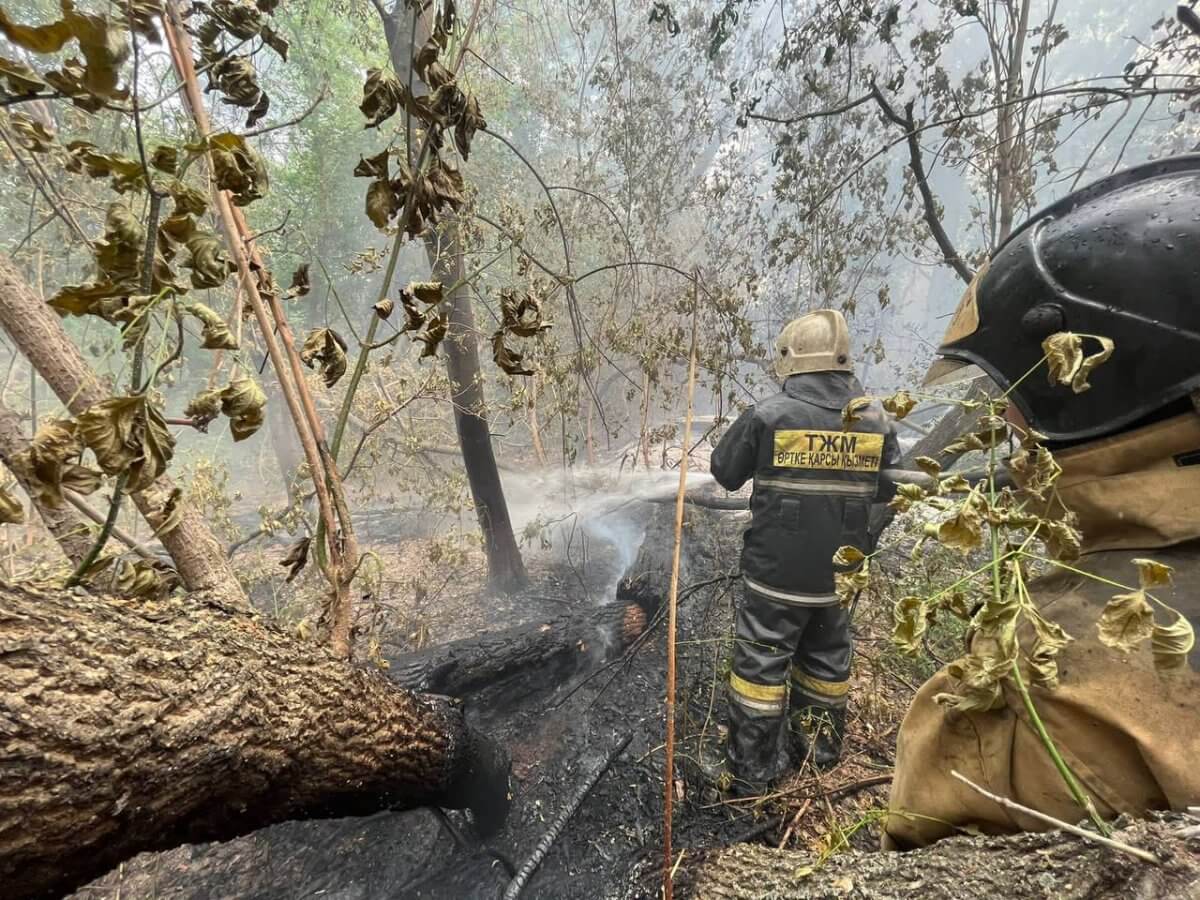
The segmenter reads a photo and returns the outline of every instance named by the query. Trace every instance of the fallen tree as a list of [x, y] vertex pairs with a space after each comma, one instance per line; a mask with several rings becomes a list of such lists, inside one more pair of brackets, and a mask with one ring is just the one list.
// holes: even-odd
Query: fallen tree
[[467, 726], [460, 710], [444, 699], [417, 696], [392, 684], [377, 672], [351, 667], [320, 648], [299, 643], [253, 616], [184, 600], [145, 601], [0, 585], [0, 879], [6, 899], [61, 895], [141, 851], [230, 838], [288, 819], [364, 815], [383, 809], [430, 805], [472, 809], [481, 832], [498, 827], [508, 809], [508, 759], [504, 750]]
[[[777, 850], [758, 844], [741, 844], [718, 850], [685, 854], [675, 881], [677, 897], [710, 900], [748, 900], [752, 898], [905, 897], [917, 895], [928, 898], [1003, 897], [1007, 900], [1073, 900], [1138, 897], [1196, 897], [1200, 892], [1200, 833], [1195, 823], [1175, 815], [1164, 820], [1133, 823], [1115, 835], [1125, 842], [1153, 851], [1163, 862], [1152, 865], [1062, 832], [1029, 833], [1006, 837], [951, 838], [922, 849], [905, 853], [850, 851], [835, 854], [822, 863], [810, 853]], [[646, 871], [625, 898], [658, 896], [657, 872]]]

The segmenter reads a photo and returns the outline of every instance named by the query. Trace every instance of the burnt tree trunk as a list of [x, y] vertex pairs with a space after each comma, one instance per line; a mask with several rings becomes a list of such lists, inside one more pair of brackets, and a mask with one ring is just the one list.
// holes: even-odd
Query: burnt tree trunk
[[497, 827], [507, 810], [507, 757], [503, 750], [468, 727], [455, 707], [396, 688], [377, 672], [351, 667], [319, 647], [302, 645], [250, 615], [195, 603], [134, 601], [0, 585], [0, 884], [7, 899], [62, 895], [136, 853], [191, 843], [228, 839], [281, 820], [364, 815], [383, 809], [432, 805], [473, 809], [483, 831]]
[[593, 663], [601, 662], [620, 653], [644, 631], [653, 609], [634, 603], [610, 603], [591, 610], [536, 620], [528, 623], [390, 658], [389, 678], [412, 690], [463, 698], [479, 690], [496, 686], [515, 676], [536, 671], [543, 684], [560, 684], [563, 679]]
[[[10, 259], [0, 253], [0, 324], [65, 406], [75, 415], [110, 396], [111, 392], [88, 365], [64, 330], [58, 317], [32, 290]], [[227, 605], [248, 607], [248, 601], [226, 558], [223, 545], [218, 541], [201, 515], [185, 500], [179, 500], [182, 512], [177, 525], [159, 536], [186, 586], [190, 591], [201, 591]], [[147, 489], [131, 494], [134, 502], [156, 533], [162, 528], [175, 485], [168, 476], [162, 476]]]
[[492, 445], [486, 410], [474, 319], [468, 287], [465, 283], [462, 250], [457, 227], [452, 225], [439, 230], [436, 235], [447, 240], [439, 245], [436, 237], [428, 240], [427, 249], [435, 279], [440, 280], [449, 292], [447, 299], [449, 323], [443, 346], [451, 387], [455, 421], [464, 465], [484, 542], [488, 563], [489, 583], [502, 591], [512, 591], [527, 584], [527, 573], [514, 534]]

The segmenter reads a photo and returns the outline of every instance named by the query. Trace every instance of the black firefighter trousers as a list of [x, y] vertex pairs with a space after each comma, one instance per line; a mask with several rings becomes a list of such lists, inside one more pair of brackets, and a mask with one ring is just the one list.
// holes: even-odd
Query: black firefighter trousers
[[799, 720], [816, 710], [842, 710], [846, 706], [852, 651], [849, 612], [839, 604], [814, 606], [780, 601], [756, 592], [746, 585], [735, 619], [735, 639], [729, 689], [728, 735], [726, 753], [732, 775], [748, 782], [766, 783], [783, 774], [789, 762], [785, 743], [789, 706], [794, 730], [799, 728]]

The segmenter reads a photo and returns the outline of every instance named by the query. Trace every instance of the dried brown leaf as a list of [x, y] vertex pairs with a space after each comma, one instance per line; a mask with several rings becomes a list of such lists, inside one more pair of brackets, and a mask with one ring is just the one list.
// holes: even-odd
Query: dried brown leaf
[[290, 584], [300, 574], [307, 564], [311, 541], [310, 537], [306, 536], [300, 539], [290, 546], [287, 554], [284, 559], [278, 564], [289, 569], [285, 582]]
[[235, 443], [250, 438], [264, 423], [266, 399], [265, 393], [251, 377], [243, 376], [234, 380], [220, 392], [222, 413], [230, 419], [231, 432]]
[[346, 343], [333, 329], [323, 328], [310, 332], [306, 338], [300, 354], [301, 360], [311, 368], [318, 364], [327, 387], [332, 388], [347, 371]]
[[220, 349], [237, 350], [239, 345], [235, 337], [222, 317], [206, 305], [199, 303], [192, 303], [184, 307], [185, 311], [200, 320], [203, 326], [202, 333], [202, 349]]

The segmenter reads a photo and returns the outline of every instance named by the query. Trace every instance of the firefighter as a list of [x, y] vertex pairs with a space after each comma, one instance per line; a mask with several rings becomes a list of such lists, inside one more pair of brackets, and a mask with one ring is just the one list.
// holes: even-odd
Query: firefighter
[[788, 732], [792, 764], [809, 761], [825, 769], [839, 760], [845, 730], [851, 656], [849, 615], [835, 594], [833, 557], [841, 545], [867, 550], [870, 508], [880, 488], [880, 470], [899, 461], [899, 445], [881, 409], [873, 403], [846, 429], [842, 411], [865, 392], [853, 373], [846, 322], [837, 310], [821, 310], [791, 321], [778, 337], [775, 370], [784, 383], [779, 393], [743, 412], [722, 438], [711, 456], [711, 471], [719, 485], [733, 492], [753, 477], [752, 521], [744, 536], [742, 557], [743, 595], [736, 614], [725, 765], [737, 793], [761, 793], [789, 767]]
[[[1084, 555], [1073, 567], [1119, 584], [1136, 584], [1135, 558], [1150, 558], [1174, 567], [1173, 585], [1153, 592], [1196, 626], [1200, 625], [1200, 421], [1196, 405], [1200, 383], [1200, 230], [1200, 155], [1166, 159], [1112, 175], [1048, 207], [1011, 235], [967, 292], [941, 346], [929, 381], [943, 381], [957, 368], [974, 365], [1010, 394], [1014, 420], [1043, 434], [1062, 469], [1049, 515], [1077, 514]], [[1035, 708], [1070, 769], [1104, 818], [1200, 804], [1200, 655], [1193, 647], [1183, 671], [1168, 678], [1156, 673], [1149, 641], [1127, 655], [1100, 643], [1096, 622], [1117, 588], [1061, 569], [1029, 583], [1040, 611], [1074, 638], [1058, 656], [1059, 687], [1032, 690]], [[955, 680], [945, 669], [920, 688], [901, 726], [884, 845], [895, 849], [925, 845], [966, 825], [995, 833], [1047, 829], [1044, 823], [1000, 806], [951, 777], [952, 770], [998, 794], [1072, 824], [1084, 817], [1038, 737], [1020, 697], [1006, 681], [998, 708], [964, 714], [936, 704], [936, 695], [955, 690]], [[1044, 338], [1066, 331], [1112, 338], [1116, 346], [1110, 359], [1090, 373], [1091, 388], [1081, 393], [1050, 384], [1043, 371], [1022, 377], [1040, 363]], [[1170, 625], [1174, 617], [1160, 609], [1157, 620]]]

